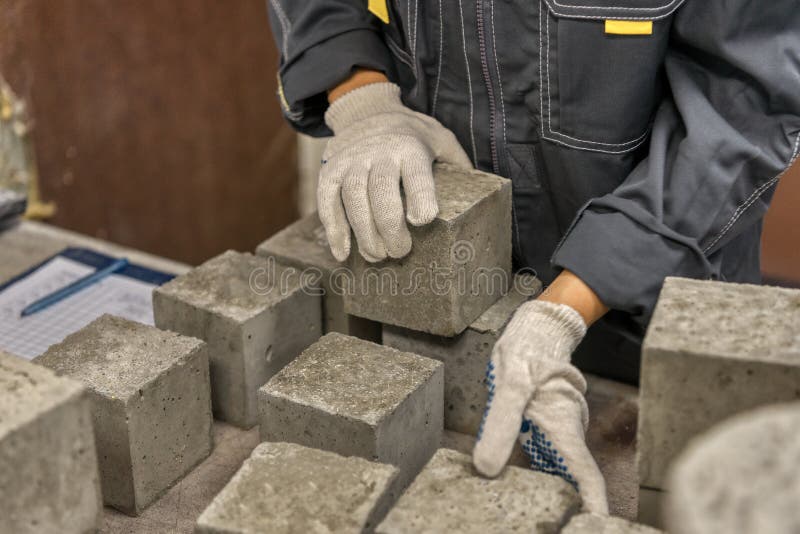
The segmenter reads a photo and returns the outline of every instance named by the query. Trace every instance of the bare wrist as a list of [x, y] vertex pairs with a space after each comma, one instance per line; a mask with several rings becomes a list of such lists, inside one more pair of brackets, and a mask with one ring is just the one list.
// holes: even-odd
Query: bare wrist
[[609, 310], [594, 291], [576, 275], [568, 270], [564, 270], [559, 275], [543, 292], [537, 299], [550, 302], [568, 305], [577, 311], [589, 326], [602, 317]]
[[339, 84], [328, 91], [328, 100], [329, 104], [333, 102], [348, 92], [365, 85], [376, 83], [389, 82], [388, 78], [381, 72], [372, 69], [356, 68], [349, 77]]

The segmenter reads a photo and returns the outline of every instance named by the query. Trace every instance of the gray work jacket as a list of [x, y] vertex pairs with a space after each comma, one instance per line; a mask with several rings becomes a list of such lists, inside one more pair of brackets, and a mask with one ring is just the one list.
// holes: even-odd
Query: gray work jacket
[[533, 267], [546, 283], [562, 268], [570, 269], [594, 289], [605, 304], [646, 325], [666, 275], [758, 283], [761, 222], [780, 175], [797, 156], [800, 130], [800, 2], [790, 0], [387, 0], [388, 24], [368, 10], [368, 0], [269, 0], [272, 29], [281, 54], [279, 97], [286, 117], [298, 130], [314, 135], [331, 134], [323, 122], [327, 90], [345, 78], [354, 66], [378, 69], [401, 86], [406, 105], [434, 117], [453, 131], [478, 168], [509, 177], [513, 183], [514, 248], [518, 265]]

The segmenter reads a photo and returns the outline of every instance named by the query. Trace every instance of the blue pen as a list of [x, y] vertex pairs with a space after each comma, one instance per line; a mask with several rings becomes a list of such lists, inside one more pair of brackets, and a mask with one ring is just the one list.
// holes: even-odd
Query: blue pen
[[31, 315], [47, 308], [100, 281], [104, 278], [121, 270], [128, 266], [129, 262], [127, 258], [122, 258], [115, 261], [110, 265], [75, 281], [60, 289], [35, 301], [24, 308], [21, 313], [21, 317], [25, 317]]

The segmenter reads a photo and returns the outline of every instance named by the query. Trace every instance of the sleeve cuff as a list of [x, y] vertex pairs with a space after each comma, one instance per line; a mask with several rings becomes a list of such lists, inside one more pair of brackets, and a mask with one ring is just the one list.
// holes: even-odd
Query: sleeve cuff
[[324, 114], [328, 106], [327, 91], [346, 78], [354, 67], [370, 68], [383, 72], [390, 79], [394, 79], [393, 62], [385, 44], [376, 31], [365, 29], [356, 29], [336, 35], [309, 48], [293, 61], [282, 67], [278, 82], [278, 94], [282, 110], [288, 121], [299, 131], [315, 136], [328, 136], [333, 134], [324, 122]]
[[651, 316], [665, 277], [678, 276], [700, 279], [718, 278], [718, 274], [694, 241], [673, 231], [639, 208], [615, 197], [604, 197], [591, 201], [580, 211], [550, 260], [554, 266], [570, 270], [588, 285], [608, 308], [628, 312], [639, 324], [646, 325]]

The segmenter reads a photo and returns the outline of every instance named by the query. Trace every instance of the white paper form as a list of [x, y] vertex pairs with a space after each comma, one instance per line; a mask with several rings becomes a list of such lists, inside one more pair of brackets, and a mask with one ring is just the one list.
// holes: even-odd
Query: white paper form
[[60, 342], [68, 335], [82, 328], [105, 313], [111, 314], [150, 325], [154, 324], [152, 308], [152, 291], [156, 286], [130, 277], [114, 274], [35, 314], [22, 318], [19, 313], [27, 305], [95, 271], [93, 267], [67, 258], [56, 256], [34, 272], [0, 292], [0, 349], [30, 360], [43, 353], [50, 345]]

